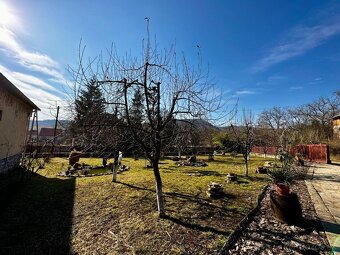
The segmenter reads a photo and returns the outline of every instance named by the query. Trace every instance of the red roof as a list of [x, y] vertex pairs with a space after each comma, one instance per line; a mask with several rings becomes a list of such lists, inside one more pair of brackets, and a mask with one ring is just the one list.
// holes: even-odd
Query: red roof
[[[46, 137], [50, 136], [53, 137], [54, 135], [54, 128], [41, 128], [39, 135], [39, 136]], [[56, 133], [57, 136], [61, 134], [62, 133], [62, 129], [58, 129], [57, 128]]]

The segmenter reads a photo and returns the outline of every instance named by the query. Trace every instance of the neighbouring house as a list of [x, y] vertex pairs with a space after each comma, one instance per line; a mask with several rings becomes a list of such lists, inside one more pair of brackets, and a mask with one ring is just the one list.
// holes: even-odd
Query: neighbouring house
[[[44, 141], [52, 141], [54, 138], [54, 128], [48, 127], [44, 127], [40, 129], [39, 136], [39, 140]], [[57, 142], [62, 140], [62, 136], [61, 136], [63, 132], [63, 129], [58, 129], [60, 128], [56, 129], [56, 135], [55, 139]]]
[[340, 137], [340, 114], [339, 114], [333, 117], [333, 130], [334, 136], [338, 137], [339, 139]]
[[40, 110], [35, 104], [16, 87], [0, 72], [0, 173], [4, 173], [10, 169], [14, 168], [19, 164], [22, 153], [24, 149], [26, 137], [28, 129], [29, 118], [34, 110]]

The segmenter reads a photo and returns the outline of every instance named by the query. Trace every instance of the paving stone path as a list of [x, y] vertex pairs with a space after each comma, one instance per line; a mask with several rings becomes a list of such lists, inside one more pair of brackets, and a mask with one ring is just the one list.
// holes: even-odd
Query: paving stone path
[[306, 184], [318, 216], [325, 230], [333, 254], [340, 255], [340, 165], [322, 164], [315, 164], [310, 168], [308, 173], [309, 177], [306, 181]]

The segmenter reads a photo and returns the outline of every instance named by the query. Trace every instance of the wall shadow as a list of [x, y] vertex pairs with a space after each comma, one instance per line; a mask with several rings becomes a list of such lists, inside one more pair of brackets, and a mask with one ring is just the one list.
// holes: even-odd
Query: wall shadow
[[0, 250], [2, 254], [72, 254], [71, 246], [72, 224], [75, 186], [75, 178], [68, 179], [48, 178], [35, 174], [31, 178], [23, 187], [17, 187], [17, 192], [11, 196], [10, 200], [4, 205], [0, 211]]

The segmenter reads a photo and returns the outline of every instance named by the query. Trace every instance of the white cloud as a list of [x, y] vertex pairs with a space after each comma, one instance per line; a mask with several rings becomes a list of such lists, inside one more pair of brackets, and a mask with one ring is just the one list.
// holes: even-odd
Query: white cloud
[[[39, 87], [43, 89], [50, 90], [54, 91], [59, 92], [57, 89], [44, 81], [34, 76], [18, 72], [12, 72], [12, 76], [18, 80], [30, 84], [34, 86]], [[1, 65], [0, 68], [1, 70]]]
[[[49, 92], [45, 90], [49, 85], [43, 81], [35, 77], [25, 74], [17, 72], [13, 72], [0, 64], [0, 72], [18, 88], [42, 110], [39, 115], [40, 115], [39, 119], [50, 119], [54, 116], [51, 116], [48, 109], [55, 106], [57, 102], [64, 101], [64, 99]], [[34, 82], [34, 85], [30, 84]]]
[[290, 88], [289, 86], [289, 91], [294, 91], [303, 89], [303, 87], [301, 86], [291, 86]]
[[36, 52], [32, 52], [25, 49], [18, 41], [14, 33], [10, 30], [4, 27], [0, 27], [0, 49], [8, 55], [14, 58], [17, 63], [28, 69], [32, 71], [36, 71], [52, 77], [59, 81], [65, 80], [63, 76], [59, 70], [59, 64], [54, 60], [47, 55]]
[[[19, 72], [12, 68], [9, 69], [0, 63], [0, 72], [4, 74], [10, 81], [38, 106], [42, 110], [39, 114], [39, 119], [49, 119], [54, 118], [53, 113], [51, 116], [51, 109], [55, 108], [56, 104], [65, 104], [66, 95], [49, 83], [58, 83], [62, 85], [67, 84], [67, 81], [60, 71], [58, 63], [50, 57], [48, 55], [26, 49], [19, 41], [15, 33], [3, 25], [0, 28], [0, 51], [4, 52], [9, 58], [29, 71], [30, 74]], [[66, 116], [66, 107], [60, 111], [61, 116]], [[34, 71], [37, 75], [31, 75]]]
[[239, 90], [235, 92], [235, 95], [239, 96], [246, 95], [250, 95], [257, 94], [257, 92], [253, 90], [245, 89], [241, 90]]
[[278, 85], [283, 81], [287, 80], [289, 78], [285, 76], [276, 75], [272, 75], [274, 76], [269, 76], [269, 77], [263, 80], [256, 83], [257, 86], [269, 86]]
[[313, 26], [298, 26], [294, 28], [284, 36], [282, 40], [275, 46], [269, 50], [266, 56], [265, 56], [252, 66], [252, 72], [260, 72], [266, 70], [272, 66], [304, 54], [308, 51], [322, 44], [327, 40], [336, 35], [340, 33], [340, 23], [337, 21], [340, 19], [336, 19], [331, 23], [324, 24]]

